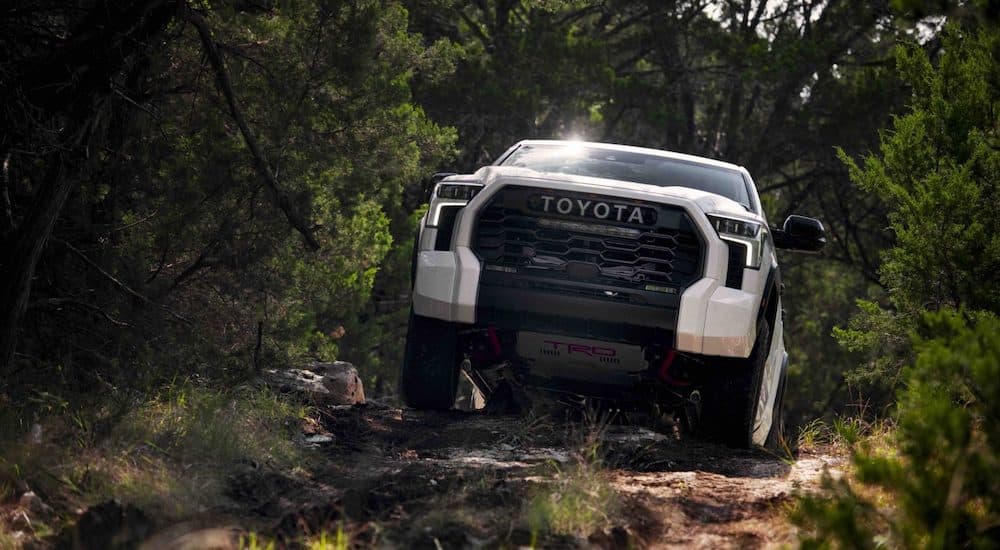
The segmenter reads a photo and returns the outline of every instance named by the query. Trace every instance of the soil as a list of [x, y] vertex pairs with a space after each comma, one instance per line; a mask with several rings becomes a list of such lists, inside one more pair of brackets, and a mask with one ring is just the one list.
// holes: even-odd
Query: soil
[[[229, 548], [268, 547], [250, 544], [250, 534], [276, 543], [275, 548], [295, 548], [320, 533], [346, 535], [352, 547], [407, 548], [765, 548], [795, 545], [795, 534], [784, 513], [798, 492], [816, 489], [824, 472], [836, 474], [845, 457], [829, 449], [776, 455], [760, 450], [736, 450], [684, 433], [678, 426], [610, 411], [594, 412], [575, 406], [549, 406], [545, 412], [500, 415], [479, 411], [419, 412], [371, 401], [365, 405], [319, 407], [298, 438], [299, 444], [313, 448], [311, 464], [290, 471], [246, 460], [224, 470], [226, 509], [212, 510], [182, 524], [166, 525], [130, 506], [111, 501], [92, 506], [73, 527], [44, 543], [24, 547], [121, 548]], [[573, 521], [558, 528], [537, 523], [539, 499]], [[582, 516], [566, 494], [581, 496], [591, 514]]]
[[[257, 466], [230, 477], [230, 496], [244, 508], [235, 522], [291, 544], [305, 535], [342, 528], [358, 546], [433, 548], [486, 548], [528, 546], [602, 548], [719, 548], [773, 547], [794, 544], [795, 534], [785, 519], [785, 509], [796, 492], [815, 489], [825, 469], [835, 471], [844, 458], [825, 452], [800, 453], [795, 458], [776, 456], [760, 450], [736, 450], [680, 433], [670, 426], [656, 426], [608, 413], [588, 415], [572, 410], [517, 416], [493, 416], [480, 412], [417, 412], [378, 404], [327, 408], [307, 440], [319, 442], [324, 464], [307, 479]], [[533, 531], [525, 520], [526, 503], [552, 480], [583, 467], [613, 491], [616, 507], [584, 532], [557, 534]]]

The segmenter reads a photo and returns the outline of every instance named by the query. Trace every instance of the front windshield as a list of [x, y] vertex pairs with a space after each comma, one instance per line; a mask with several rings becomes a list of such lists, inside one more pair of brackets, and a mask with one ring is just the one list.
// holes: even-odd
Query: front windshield
[[534, 144], [520, 146], [499, 164], [506, 166], [522, 167], [541, 172], [569, 174], [618, 180], [660, 186], [682, 186], [721, 195], [741, 204], [752, 212], [751, 202], [746, 185], [741, 173], [735, 170], [698, 164], [637, 152], [598, 148], [574, 144]]

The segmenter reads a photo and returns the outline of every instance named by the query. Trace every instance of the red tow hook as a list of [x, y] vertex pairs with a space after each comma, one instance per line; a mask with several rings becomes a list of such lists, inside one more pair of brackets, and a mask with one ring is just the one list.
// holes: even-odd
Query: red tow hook
[[664, 358], [658, 371], [658, 375], [661, 380], [669, 385], [678, 387], [689, 386], [690, 382], [674, 379], [669, 372], [670, 368], [677, 355], [675, 350], [671, 349], [667, 353]]

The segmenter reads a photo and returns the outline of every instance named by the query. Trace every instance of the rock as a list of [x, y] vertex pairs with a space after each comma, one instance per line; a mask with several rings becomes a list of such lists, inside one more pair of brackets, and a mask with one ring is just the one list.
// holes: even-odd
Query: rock
[[73, 548], [84, 550], [134, 548], [147, 538], [151, 531], [151, 522], [141, 510], [130, 505], [123, 505], [116, 500], [109, 500], [88, 508], [80, 517], [76, 525]]
[[265, 381], [271, 386], [283, 393], [293, 392], [302, 394], [317, 402], [326, 402], [329, 392], [322, 383], [323, 376], [310, 371], [298, 369], [286, 369], [284, 370], [265, 370]]
[[305, 437], [304, 440], [307, 444], [318, 446], [330, 444], [334, 441], [333, 437], [323, 434], [316, 434]]
[[237, 550], [241, 548], [241, 541], [246, 533], [240, 528], [235, 526], [198, 528], [191, 524], [179, 524], [158, 533], [141, 545], [138, 550], [198, 550], [203, 549], [226, 550]]
[[316, 403], [328, 405], [353, 405], [365, 402], [363, 385], [355, 367], [348, 362], [339, 361], [331, 363], [313, 363], [306, 369], [265, 370], [267, 383], [280, 391], [300, 393]]
[[338, 401], [333, 404], [344, 405], [351, 405], [365, 403], [365, 396], [362, 382], [355, 367], [350, 363], [342, 361], [337, 361], [330, 363], [313, 363], [308, 370], [324, 376], [323, 384]]
[[52, 517], [53, 511], [45, 502], [32, 491], [28, 491], [21, 495], [19, 502], [19, 506], [30, 514], [31, 517], [45, 521]]

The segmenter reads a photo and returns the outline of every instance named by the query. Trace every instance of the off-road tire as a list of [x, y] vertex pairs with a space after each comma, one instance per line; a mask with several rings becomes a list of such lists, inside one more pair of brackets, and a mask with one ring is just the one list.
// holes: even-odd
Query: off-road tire
[[749, 357], [745, 359], [724, 362], [712, 370], [712, 376], [705, 391], [701, 417], [702, 430], [710, 437], [735, 448], [750, 448], [753, 444], [752, 438], [763, 374], [770, 345], [770, 329], [767, 321], [762, 321], [758, 327], [756, 341]]
[[457, 357], [457, 335], [454, 325], [446, 321], [415, 315], [411, 309], [403, 360], [400, 376], [399, 390], [403, 403], [408, 407], [420, 410], [449, 410], [454, 405], [458, 386], [459, 364]]
[[764, 447], [772, 451], [779, 452], [783, 450], [785, 434], [785, 421], [784, 396], [787, 380], [787, 374], [784, 367], [780, 375], [780, 379], [772, 411], [772, 425], [765, 443]]

